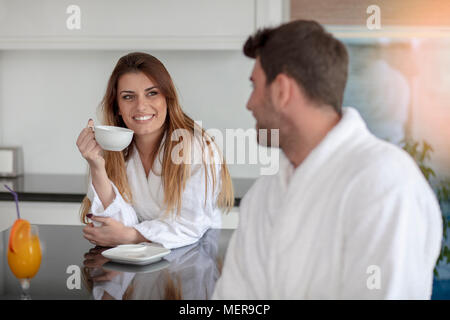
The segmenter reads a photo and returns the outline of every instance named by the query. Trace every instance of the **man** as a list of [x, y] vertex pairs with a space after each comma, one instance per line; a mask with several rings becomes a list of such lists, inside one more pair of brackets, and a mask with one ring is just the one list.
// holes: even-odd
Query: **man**
[[431, 295], [434, 267], [440, 251], [442, 235], [442, 220], [439, 206], [434, 194], [414, 162], [404, 151], [371, 135], [356, 109], [341, 107], [347, 78], [348, 56], [345, 46], [314, 21], [295, 21], [281, 26], [260, 31], [248, 39], [244, 47], [244, 55], [256, 59], [251, 78], [254, 88], [247, 105], [257, 121], [257, 129], [279, 130], [279, 146], [282, 150], [278, 175], [260, 177], [241, 202], [239, 224], [230, 241], [221, 277], [217, 283], [213, 298], [218, 299], [429, 299]]

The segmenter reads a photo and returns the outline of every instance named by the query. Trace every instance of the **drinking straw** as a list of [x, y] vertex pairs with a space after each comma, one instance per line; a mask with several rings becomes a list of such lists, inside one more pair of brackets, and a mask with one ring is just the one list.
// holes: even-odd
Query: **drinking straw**
[[18, 219], [20, 219], [20, 215], [18, 203], [18, 196], [16, 192], [15, 192], [6, 185], [4, 185], [12, 194], [14, 198], [16, 205], [16, 207]]

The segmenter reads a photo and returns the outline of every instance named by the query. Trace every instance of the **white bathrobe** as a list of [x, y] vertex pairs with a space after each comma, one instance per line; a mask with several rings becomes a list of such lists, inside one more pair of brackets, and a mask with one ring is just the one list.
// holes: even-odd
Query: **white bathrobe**
[[[221, 228], [221, 211], [216, 205], [218, 195], [221, 187], [220, 172], [220, 156], [215, 148], [214, 159], [216, 166], [216, 186], [213, 195], [211, 174], [208, 174], [208, 194], [205, 196], [205, 167], [198, 162], [191, 164], [191, 175], [187, 182], [182, 198], [182, 205], [179, 217], [174, 216], [177, 213], [165, 218], [164, 193], [161, 176], [163, 152], [160, 152], [156, 158], [152, 169], [147, 177], [137, 149], [133, 147], [131, 155], [126, 164], [127, 175], [133, 198], [133, 204], [127, 203], [120, 194], [115, 185], [111, 182], [115, 195], [115, 199], [105, 210], [99, 198], [91, 181], [90, 181], [87, 194], [92, 203], [90, 211], [96, 216], [105, 217], [112, 217], [128, 226], [132, 226], [146, 238], [152, 242], [158, 243], [167, 248], [174, 248], [189, 245], [199, 240], [209, 228]], [[201, 159], [201, 145], [197, 142], [193, 144], [197, 159]]]
[[344, 108], [342, 118], [296, 170], [283, 154], [280, 160], [280, 169], [277, 175], [260, 177], [241, 202], [239, 226], [230, 240], [222, 275], [217, 284], [213, 298], [218, 299], [429, 299], [432, 291], [433, 270], [440, 251], [442, 235], [442, 219], [440, 209], [434, 193], [410, 156], [402, 150], [373, 136], [369, 132], [357, 111], [352, 108]]

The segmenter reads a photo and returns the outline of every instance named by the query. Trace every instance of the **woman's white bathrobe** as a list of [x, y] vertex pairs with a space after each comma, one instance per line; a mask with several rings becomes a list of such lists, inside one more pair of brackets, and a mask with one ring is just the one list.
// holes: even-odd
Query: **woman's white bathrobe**
[[[221, 211], [216, 205], [217, 198], [221, 187], [220, 172], [220, 157], [216, 149], [214, 156], [216, 172], [216, 186], [213, 194], [211, 173], [208, 174], [208, 194], [205, 196], [205, 167], [199, 162], [191, 164], [191, 175], [187, 182], [182, 198], [182, 205], [179, 217], [175, 217], [175, 213], [170, 217], [164, 217], [165, 206], [163, 202], [164, 198], [164, 192], [160, 175], [162, 166], [163, 151], [159, 153], [147, 178], [138, 152], [134, 145], [126, 165], [127, 175], [133, 198], [133, 203], [129, 204], [122, 197], [115, 186], [111, 181], [115, 194], [114, 200], [105, 210], [100, 200], [91, 181], [90, 181], [87, 194], [92, 203], [90, 212], [97, 216], [104, 217], [111, 217], [122, 222], [127, 226], [131, 226], [141, 233], [143, 237], [153, 242], [158, 243], [167, 248], [174, 248], [189, 245], [199, 240], [209, 228], [221, 228]], [[197, 142], [192, 144], [196, 155], [192, 159], [201, 159], [201, 145]]]
[[433, 270], [440, 251], [442, 235], [442, 218], [438, 203], [432, 190], [411, 157], [404, 151], [371, 135], [357, 111], [352, 108], [344, 108], [342, 119], [296, 170], [285, 156], [281, 156], [279, 174], [261, 177], [241, 201], [239, 226], [232, 236], [227, 252], [222, 275], [217, 284], [213, 298], [218, 299], [429, 299], [432, 291]]

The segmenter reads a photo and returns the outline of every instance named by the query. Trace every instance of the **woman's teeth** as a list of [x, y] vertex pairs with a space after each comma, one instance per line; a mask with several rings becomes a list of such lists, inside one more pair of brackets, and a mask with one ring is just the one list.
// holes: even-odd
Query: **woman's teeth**
[[153, 118], [154, 115], [150, 115], [152, 116], [145, 116], [137, 117], [133, 117], [133, 119], [140, 121], [151, 120], [149, 119]]

